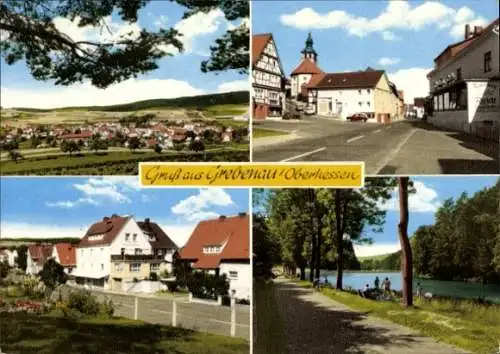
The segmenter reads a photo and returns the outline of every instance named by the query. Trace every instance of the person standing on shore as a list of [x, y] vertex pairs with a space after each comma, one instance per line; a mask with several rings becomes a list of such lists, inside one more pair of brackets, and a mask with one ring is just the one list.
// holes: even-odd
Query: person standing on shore
[[377, 289], [378, 291], [380, 284], [380, 280], [378, 276], [376, 276], [374, 283], [375, 289]]
[[384, 291], [390, 293], [391, 282], [390, 281], [388, 277], [386, 277], [385, 280], [384, 279], [382, 286], [383, 284]]

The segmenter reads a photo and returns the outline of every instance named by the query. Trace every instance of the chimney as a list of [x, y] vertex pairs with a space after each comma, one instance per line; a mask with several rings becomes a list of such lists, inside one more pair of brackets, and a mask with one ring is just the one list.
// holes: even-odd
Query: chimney
[[238, 216], [242, 217], [246, 216], [246, 212], [242, 212], [238, 213]]
[[470, 26], [471, 25], [467, 24], [465, 26], [465, 39], [468, 39], [469, 38], [471, 34], [470, 30]]
[[222, 221], [226, 219], [226, 216], [224, 215], [220, 215], [219, 218], [220, 221]]
[[474, 35], [478, 35], [483, 31], [483, 27], [481, 26], [474, 26]]
[[105, 216], [103, 219], [103, 221], [108, 221], [109, 219], [109, 217]]
[[145, 224], [149, 224], [150, 222], [150, 218], [145, 218], [144, 222]]

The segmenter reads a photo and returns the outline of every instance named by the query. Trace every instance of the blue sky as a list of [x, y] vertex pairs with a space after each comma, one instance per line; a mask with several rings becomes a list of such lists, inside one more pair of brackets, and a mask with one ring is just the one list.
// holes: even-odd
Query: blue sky
[[[11, 66], [6, 65], [3, 58], [0, 73], [2, 90], [1, 103], [3, 107], [27, 106], [41, 108], [74, 105], [97, 105], [121, 103], [151, 98], [166, 98], [234, 90], [247, 89], [248, 78], [235, 72], [226, 72], [218, 75], [211, 73], [204, 74], [200, 70], [200, 62], [208, 58], [210, 45], [229, 28], [240, 25], [242, 21], [227, 22], [221, 10], [214, 10], [207, 14], [198, 14], [186, 20], [181, 20], [185, 8], [169, 1], [151, 1], [147, 6], [140, 10], [138, 26], [125, 24], [116, 14], [107, 19], [107, 23], [115, 36], [119, 33], [126, 33], [132, 30], [137, 32], [142, 28], [157, 30], [160, 26], [177, 28], [184, 35], [182, 39], [186, 51], [180, 54], [170, 48], [166, 51], [175, 53], [174, 57], [166, 57], [159, 61], [159, 69], [137, 79], [110, 87], [105, 90], [94, 89], [87, 84], [76, 84], [69, 87], [56, 86], [50, 81], [45, 82], [33, 80], [23, 60]], [[86, 27], [82, 29], [65, 19], [56, 19], [55, 23], [57, 28], [74, 39], [92, 38], [109, 39], [109, 32]], [[25, 97], [30, 97], [28, 103]]]
[[[443, 201], [449, 198], [457, 199], [464, 191], [470, 196], [476, 192], [484, 188], [493, 186], [499, 177], [495, 176], [442, 176], [438, 177], [411, 177], [417, 192], [409, 196], [409, 211], [410, 209], [408, 232], [410, 237], [418, 227], [422, 225], [429, 225], [433, 224], [435, 220], [434, 215], [438, 208], [442, 205]], [[364, 236], [371, 238], [374, 242], [370, 245], [357, 245], [353, 246], [358, 257], [391, 253], [400, 250], [397, 228], [399, 221], [399, 204], [398, 193], [397, 188], [388, 202], [381, 205], [381, 209], [386, 210], [385, 224], [383, 226], [383, 231], [379, 233], [372, 232], [370, 227], [366, 227], [364, 231]], [[261, 207], [258, 210], [262, 211]]]
[[425, 95], [428, 89], [426, 74], [433, 67], [433, 59], [448, 45], [463, 39], [465, 24], [486, 25], [498, 17], [498, 0], [401, 1], [385, 1], [372, 0], [368, 1], [253, 1], [252, 6], [252, 33], [271, 32], [275, 38], [283, 65], [287, 75], [300, 63], [300, 52], [303, 48], [308, 32], [312, 32], [315, 48], [319, 55], [318, 59], [320, 68], [326, 72], [337, 72], [362, 70], [369, 66], [387, 70], [389, 77], [397, 86], [405, 91], [405, 99]]
[[112, 214], [125, 215], [132, 215], [139, 221], [147, 217], [161, 225], [173, 240], [182, 246], [185, 242], [199, 221], [223, 215], [229, 216], [248, 211], [249, 207], [248, 189], [223, 189], [219, 188], [201, 189], [188, 188], [178, 189], [140, 189], [136, 177], [56, 178], [41, 178], [37, 177], [25, 178], [7, 178], [3, 177], [0, 184], [1, 192], [1, 237], [81, 237], [92, 223]]

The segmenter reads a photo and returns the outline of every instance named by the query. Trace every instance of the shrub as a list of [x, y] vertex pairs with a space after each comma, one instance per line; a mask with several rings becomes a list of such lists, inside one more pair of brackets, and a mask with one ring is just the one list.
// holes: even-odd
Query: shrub
[[150, 272], [149, 279], [149, 280], [154, 281], [158, 281], [158, 274], [155, 272]]
[[223, 296], [228, 294], [229, 287], [229, 283], [225, 275], [219, 276], [202, 272], [197, 272], [190, 274], [187, 278], [187, 287], [194, 297], [212, 299], [216, 299], [218, 295]]
[[246, 299], [239, 299], [235, 302], [238, 304], [245, 305], [250, 305], [250, 300]]
[[43, 283], [40, 279], [41, 278], [37, 277], [29, 276], [30, 277], [25, 277], [23, 285], [23, 288], [25, 292], [25, 295], [33, 299], [42, 299], [45, 297], [46, 289], [45, 285]]
[[222, 298], [222, 305], [225, 306], [230, 306], [231, 304], [231, 299], [228, 295], [224, 295]]
[[105, 317], [109, 318], [113, 317], [115, 310], [114, 304], [111, 299], [109, 300], [105, 300], [101, 305], [101, 315]]
[[95, 296], [88, 291], [82, 290], [76, 291], [70, 293], [68, 300], [68, 308], [74, 309], [86, 315], [94, 315], [94, 316], [99, 314], [101, 309], [100, 305]]

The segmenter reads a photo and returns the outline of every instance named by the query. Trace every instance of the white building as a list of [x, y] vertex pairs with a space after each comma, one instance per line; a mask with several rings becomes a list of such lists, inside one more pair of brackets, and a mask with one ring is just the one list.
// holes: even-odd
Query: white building
[[0, 249], [0, 262], [2, 262], [6, 261], [10, 267], [15, 267], [16, 265], [17, 252], [15, 249], [11, 250], [7, 248], [4, 248]]
[[465, 35], [463, 40], [448, 46], [434, 61], [436, 66], [428, 75], [430, 87], [429, 122], [437, 126], [470, 133], [498, 141], [499, 137], [500, 95], [499, 42], [499, 21], [498, 19], [485, 28], [475, 26], [472, 30], [469, 25], [465, 25]]
[[384, 71], [369, 69], [356, 72], [332, 73], [324, 74], [320, 80], [313, 85], [308, 85], [309, 102], [316, 103], [317, 107], [316, 111], [318, 115], [327, 116], [335, 116], [343, 120], [352, 115], [358, 113], [364, 113], [369, 117], [368, 121], [381, 123], [390, 121], [400, 119], [400, 111], [401, 101], [393, 84], [390, 83]]
[[268, 117], [281, 117], [285, 109], [285, 77], [274, 39], [271, 33], [252, 35], [252, 93], [253, 119], [265, 119]]
[[[158, 230], [159, 226], [147, 219], [143, 222], [136, 222], [132, 216], [119, 216], [114, 214], [110, 217], [105, 217], [100, 221], [92, 224], [78, 245], [76, 255], [77, 267], [73, 274], [76, 278], [76, 284], [106, 288], [120, 287], [113, 283], [130, 280], [121, 278], [110, 279], [110, 275], [115, 269], [116, 263], [126, 263], [127, 273], [130, 277], [134, 277], [134, 269], [138, 268], [137, 273], [143, 268], [141, 264], [159, 260], [163, 263], [170, 261], [173, 253], [169, 251], [170, 247], [165, 241], [161, 239]], [[119, 269], [121, 275], [124, 269]], [[175, 246], [169, 239], [169, 243]]]
[[27, 263], [26, 274], [35, 275], [39, 273], [43, 268], [45, 261], [52, 257], [53, 248], [53, 244], [29, 244], [27, 252]]
[[52, 251], [51, 257], [57, 262], [64, 267], [65, 274], [71, 274], [76, 266], [76, 248], [69, 243], [58, 243], [53, 246]]
[[252, 278], [252, 269], [250, 263], [250, 239], [249, 235], [250, 229], [249, 217], [244, 213], [240, 213], [239, 215], [231, 217], [220, 216], [216, 219], [202, 221], [197, 225], [185, 246], [183, 248], [180, 253], [180, 259], [189, 262], [192, 268], [199, 271], [205, 271], [216, 274], [226, 274], [230, 286], [229, 293], [239, 299], [250, 299], [250, 293]]

